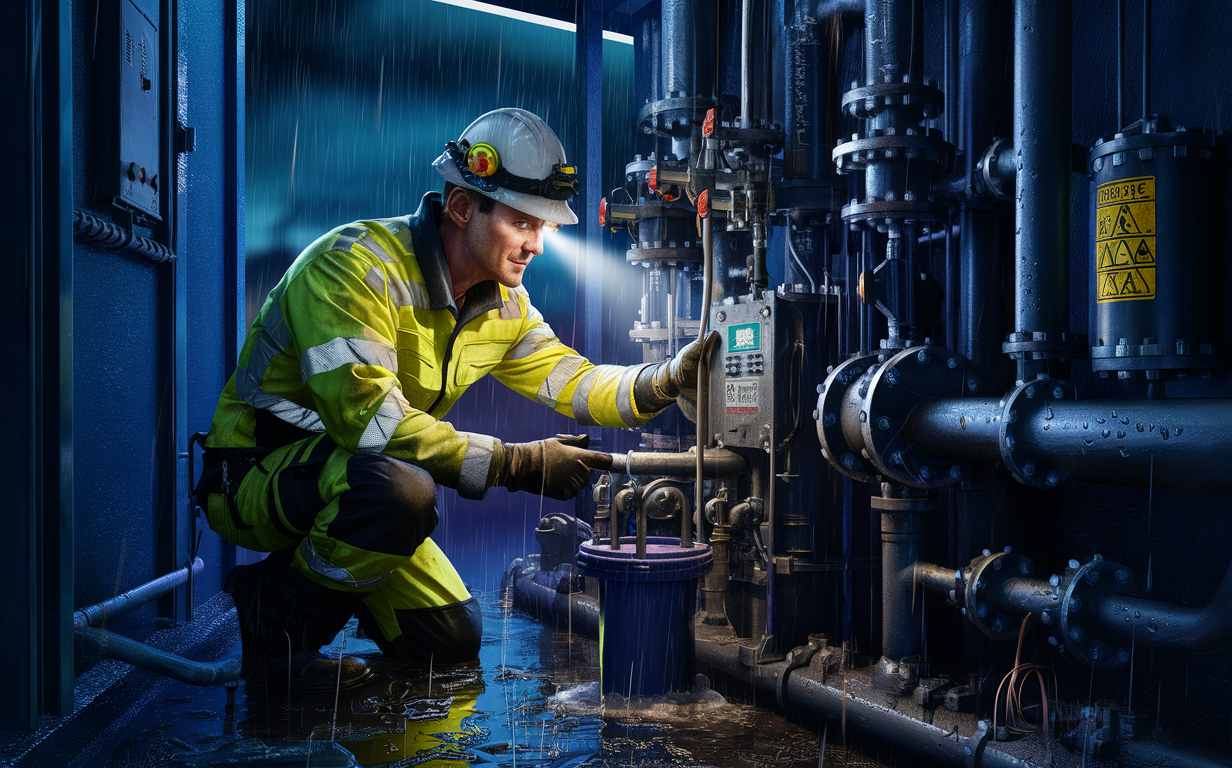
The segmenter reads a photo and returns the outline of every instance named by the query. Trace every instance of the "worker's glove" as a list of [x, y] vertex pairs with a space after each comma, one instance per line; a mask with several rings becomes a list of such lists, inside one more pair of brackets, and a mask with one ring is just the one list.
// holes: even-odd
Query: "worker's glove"
[[607, 468], [611, 461], [611, 456], [587, 450], [589, 436], [558, 435], [550, 439], [526, 443], [507, 443], [503, 446], [505, 454], [500, 484], [512, 490], [529, 492], [561, 500], [573, 498], [588, 484], [591, 470]]
[[645, 412], [656, 412], [663, 409], [682, 396], [695, 401], [698, 371], [703, 346], [696, 339], [681, 349], [673, 359], [646, 368], [638, 375], [634, 389], [638, 410]]

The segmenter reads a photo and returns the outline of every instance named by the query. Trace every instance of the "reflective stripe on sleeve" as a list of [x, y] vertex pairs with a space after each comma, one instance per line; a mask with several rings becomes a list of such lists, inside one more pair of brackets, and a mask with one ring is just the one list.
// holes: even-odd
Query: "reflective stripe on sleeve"
[[301, 357], [301, 369], [303, 382], [307, 383], [310, 378], [316, 374], [328, 372], [349, 364], [377, 366], [382, 367], [394, 374], [398, 373], [397, 350], [389, 345], [365, 339], [336, 338], [306, 350]]
[[468, 442], [458, 481], [458, 491], [463, 497], [477, 499], [482, 497], [487, 489], [487, 479], [490, 471], [496, 439], [490, 436], [475, 433], [459, 432], [459, 435], [466, 437]]
[[388, 573], [364, 580], [356, 580], [346, 569], [331, 565], [319, 556], [311, 542], [311, 537], [304, 537], [299, 546], [299, 552], [305, 563], [312, 571], [332, 581], [357, 589], [369, 589], [377, 587], [390, 577]]
[[621, 378], [616, 389], [617, 409], [622, 421], [628, 426], [635, 426], [641, 422], [633, 406], [634, 399], [633, 386], [638, 375], [645, 366], [627, 366]]
[[523, 359], [540, 350], [554, 346], [563, 346], [550, 327], [544, 326], [539, 326], [522, 337], [515, 346], [509, 349], [504, 358], [506, 360], [518, 360]]
[[399, 390], [394, 389], [387, 394], [381, 406], [372, 417], [357, 443], [357, 452], [380, 453], [386, 446], [409, 409], [409, 405]]
[[574, 392], [571, 402], [575, 420], [583, 426], [599, 426], [598, 422], [591, 416], [589, 401], [593, 387], [601, 371], [618, 367], [601, 365], [590, 371], [582, 378]]
[[388, 298], [393, 305], [399, 308], [407, 307], [426, 308], [430, 306], [425, 286], [412, 280], [405, 280], [395, 275], [390, 275], [387, 287], [385, 273], [377, 267], [372, 267], [365, 277], [365, 282], [379, 293], [384, 294], [388, 287]]
[[246, 366], [238, 365], [235, 377], [237, 394], [251, 406], [266, 410], [285, 422], [309, 431], [324, 432], [325, 428], [316, 412], [279, 396], [262, 391], [261, 386], [266, 372], [274, 357], [284, 352], [290, 341], [290, 334], [282, 313], [279, 296], [271, 302], [261, 333], [256, 338]]
[[565, 387], [581, 365], [585, 362], [585, 358], [574, 355], [563, 357], [552, 370], [539, 388], [536, 396], [538, 401], [550, 407], [555, 408], [560, 395]]

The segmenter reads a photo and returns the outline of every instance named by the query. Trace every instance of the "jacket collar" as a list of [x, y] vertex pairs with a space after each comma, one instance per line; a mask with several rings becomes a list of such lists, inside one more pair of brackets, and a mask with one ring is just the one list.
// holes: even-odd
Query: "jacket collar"
[[440, 193], [430, 192], [423, 196], [419, 209], [407, 220], [411, 231], [415, 257], [425, 280], [432, 310], [448, 309], [461, 324], [489, 311], [501, 307], [503, 302], [499, 284], [494, 281], [484, 281], [467, 290], [464, 316], [460, 317], [452, 295], [452, 283], [444, 250], [439, 237], [438, 222], [443, 213]]

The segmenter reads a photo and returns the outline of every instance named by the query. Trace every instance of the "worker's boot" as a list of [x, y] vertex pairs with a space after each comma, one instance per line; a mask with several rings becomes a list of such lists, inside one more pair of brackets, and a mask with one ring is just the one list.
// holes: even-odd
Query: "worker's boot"
[[329, 589], [314, 583], [291, 565], [292, 549], [271, 554], [257, 564], [236, 566], [225, 580], [224, 590], [233, 597], [238, 613], [242, 646], [241, 675], [252, 689], [284, 688], [288, 686], [300, 693], [333, 691], [340, 686], [344, 689], [356, 686], [372, 675], [364, 660], [352, 656], [332, 657], [320, 654], [320, 648], [331, 641], [344, 626], [362, 601], [363, 596]]

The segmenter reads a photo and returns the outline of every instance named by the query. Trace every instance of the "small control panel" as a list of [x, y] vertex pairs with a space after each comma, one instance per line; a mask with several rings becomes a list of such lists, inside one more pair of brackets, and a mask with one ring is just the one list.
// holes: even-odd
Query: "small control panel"
[[735, 447], [762, 448], [768, 428], [767, 423], [774, 412], [774, 390], [773, 371], [768, 370], [767, 359], [773, 361], [775, 322], [774, 294], [767, 293], [761, 301], [741, 301], [712, 308], [712, 327], [722, 335], [721, 355], [715, 355], [722, 361], [722, 377], [715, 370], [715, 385], [711, 391], [711, 423], [724, 444]]

